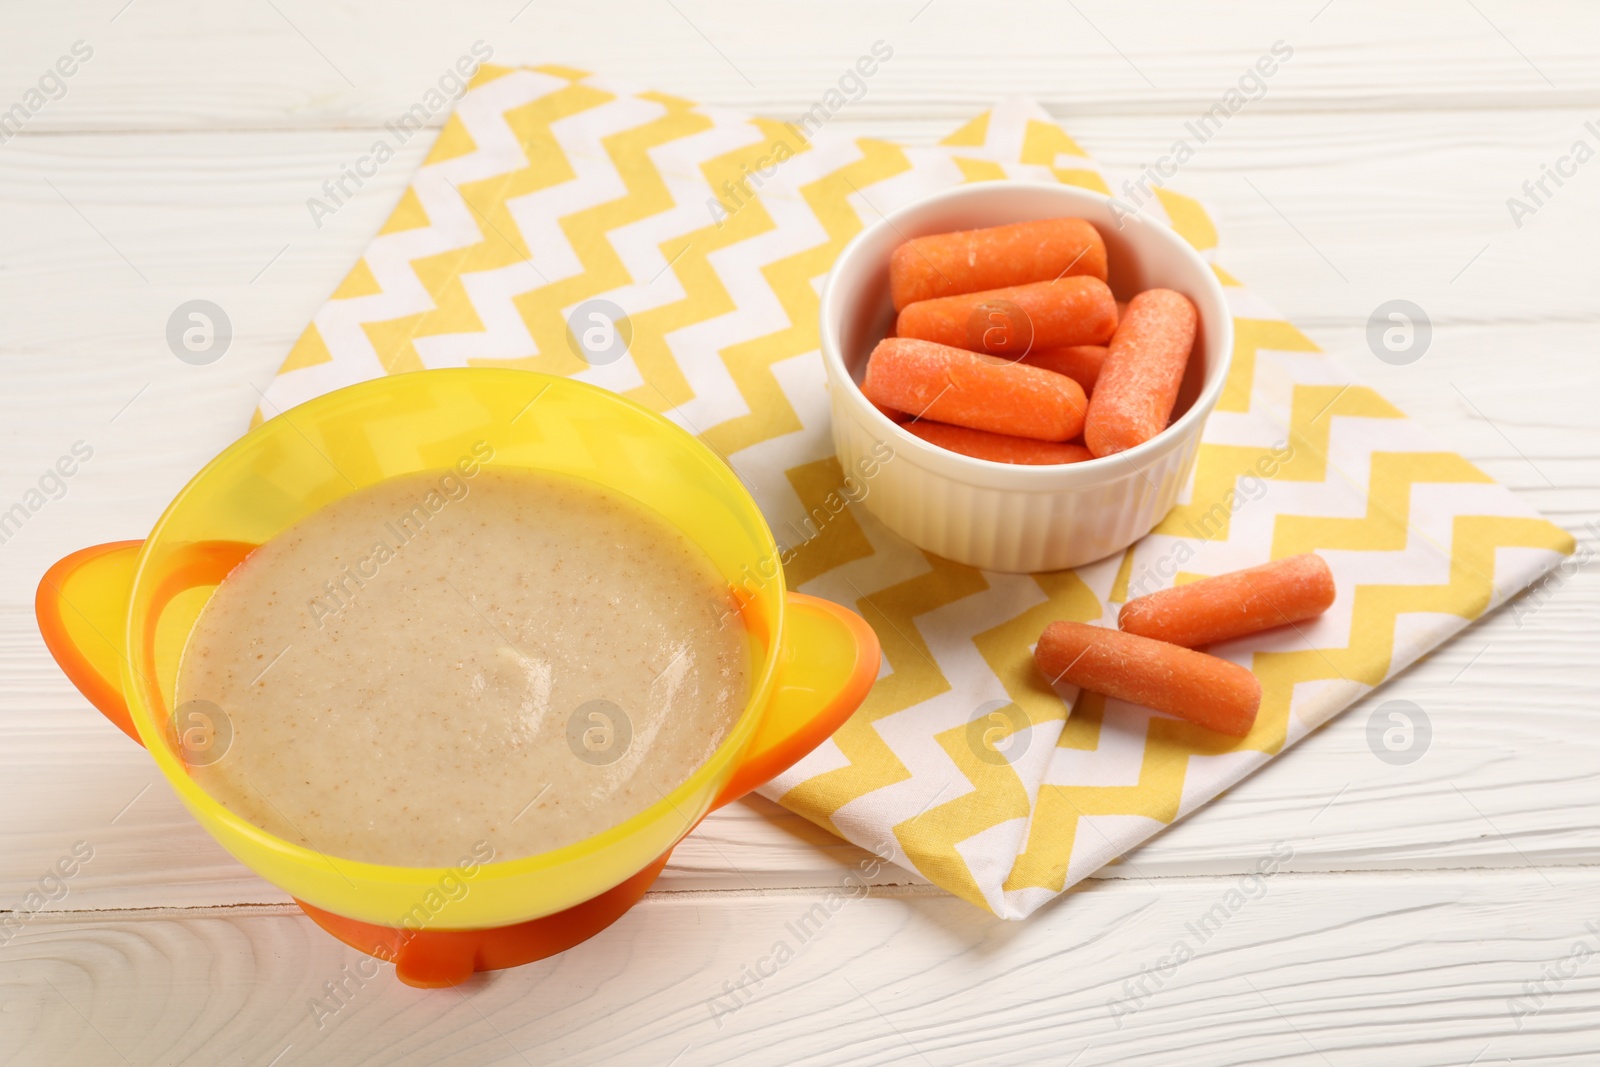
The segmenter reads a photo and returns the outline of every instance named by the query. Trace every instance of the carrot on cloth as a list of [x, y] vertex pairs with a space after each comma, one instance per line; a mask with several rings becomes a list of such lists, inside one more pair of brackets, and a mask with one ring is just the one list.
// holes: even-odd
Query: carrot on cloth
[[1086, 400], [1079, 384], [1053, 372], [930, 342], [903, 338], [881, 340], [869, 357], [862, 386], [863, 395], [876, 404], [913, 415], [978, 430], [1048, 441], [1068, 441], [1081, 431]]
[[1142, 292], [1131, 300], [1111, 342], [1109, 352], [1096, 383], [1086, 425], [1085, 443], [1098, 458], [1124, 451], [1156, 436], [1168, 425], [1196, 336], [1199, 313], [1184, 295], [1164, 288]]
[[1215, 576], [1130, 600], [1119, 612], [1118, 626], [1126, 632], [1191, 648], [1216, 643], [1316, 617], [1326, 611], [1337, 596], [1333, 576], [1325, 560], [1313, 553], [1305, 553], [1242, 570]]
[[1108, 277], [1104, 240], [1092, 224], [1077, 218], [1051, 218], [913, 238], [897, 247], [890, 257], [890, 293], [896, 312], [919, 301], [1077, 275], [1091, 275], [1103, 281]]
[[1259, 680], [1248, 670], [1232, 662], [1211, 655], [1117, 630], [1068, 621], [1050, 622], [1037, 643], [1035, 659], [1040, 671], [1054, 683], [1063, 680], [1080, 688], [1162, 711], [1230, 736], [1243, 737], [1250, 732], [1259, 709], [1262, 691]]
[[905, 429], [921, 439], [950, 451], [971, 457], [1004, 463], [1024, 465], [1052, 465], [1086, 461], [1094, 457], [1081, 444], [1039, 440], [989, 432], [923, 419], [903, 424]]
[[907, 306], [899, 313], [895, 331], [900, 338], [914, 338], [991, 354], [1019, 356], [1033, 349], [1108, 342], [1116, 329], [1115, 303], [1108, 286], [1093, 276], [1070, 276], [1059, 279], [921, 301]]

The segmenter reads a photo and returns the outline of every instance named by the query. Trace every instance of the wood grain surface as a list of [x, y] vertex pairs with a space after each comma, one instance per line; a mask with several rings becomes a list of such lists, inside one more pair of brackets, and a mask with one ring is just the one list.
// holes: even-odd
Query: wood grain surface
[[[319, 228], [304, 204], [479, 38], [504, 62], [565, 62], [701, 100], [787, 118], [807, 109], [875, 39], [896, 54], [832, 124], [857, 135], [930, 142], [1006, 93], [1033, 95], [1101, 161], [1136, 174], [1278, 39], [1295, 55], [1173, 181], [1219, 214], [1225, 263], [1338, 359], [1597, 552], [1600, 520], [1599, 163], [1582, 166], [1517, 225], [1506, 204], [1600, 124], [1600, 8], [1573, 0], [1521, 6], [1500, 0], [1183, 3], [739, 3], [708, 0], [430, 4], [115, 1], [26, 8], [0, 34], [0, 113], [82, 40], [94, 53], [0, 150], [0, 510], [79, 440], [94, 457], [0, 549], [0, 924], [0, 1063], [37, 1064], [1055, 1063], [1584, 1064], [1600, 1055], [1600, 727], [1600, 569], [1591, 562], [1477, 625], [1240, 786], [1020, 925], [997, 922], [895, 867], [881, 870], [870, 893], [819, 920], [813, 910], [865, 854], [764, 800], [719, 811], [679, 848], [655, 892], [613, 928], [573, 953], [451, 991], [412, 991], [317, 930], [276, 890], [240, 867], [186, 816], [145, 757], [72, 690], [44, 651], [31, 617], [32, 591], [47, 564], [77, 546], [142, 534], [192, 473], [239, 433], [287, 348], [387, 215], [432, 136], [418, 136]], [[227, 357], [205, 368], [179, 363], [164, 342], [167, 314], [197, 296], [223, 305], [235, 329]], [[1415, 300], [1431, 319], [1433, 343], [1415, 364], [1391, 367], [1367, 348], [1367, 317], [1389, 298]], [[1395, 768], [1368, 750], [1366, 721], [1391, 698], [1421, 704], [1435, 729], [1423, 759]], [[37, 915], [23, 902], [78, 841], [94, 854]], [[1293, 855], [1259, 885], [1240, 879], [1275, 847]], [[762, 978], [780, 940], [794, 957]]]

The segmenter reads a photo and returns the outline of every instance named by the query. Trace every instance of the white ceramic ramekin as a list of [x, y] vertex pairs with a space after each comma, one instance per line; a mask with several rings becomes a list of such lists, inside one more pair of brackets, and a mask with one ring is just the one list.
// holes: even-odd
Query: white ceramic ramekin
[[[1120, 551], [1149, 532], [1170, 511], [1194, 463], [1203, 426], [1221, 393], [1233, 352], [1233, 325], [1218, 278], [1188, 243], [1165, 225], [1115, 211], [1110, 197], [1060, 184], [990, 181], [952, 188], [903, 208], [867, 228], [842, 250], [821, 297], [821, 347], [829, 381], [835, 449], [845, 472], [873, 471], [856, 499], [890, 528], [922, 548], [955, 561], [995, 571], [1032, 572], [1075, 567]], [[888, 263], [894, 247], [911, 237], [1048, 217], [1079, 217], [1094, 223], [1107, 243], [1111, 287], [1120, 301], [1148, 288], [1171, 288], [1189, 297], [1200, 311], [1200, 331], [1170, 427], [1155, 438], [1118, 455], [1068, 465], [1046, 466], [1010, 465], [967, 457], [927, 443], [889, 420], [861, 394], [858, 384], [871, 348], [890, 330], [894, 316], [888, 289]], [[894, 451], [892, 460], [883, 462], [885, 444]]]

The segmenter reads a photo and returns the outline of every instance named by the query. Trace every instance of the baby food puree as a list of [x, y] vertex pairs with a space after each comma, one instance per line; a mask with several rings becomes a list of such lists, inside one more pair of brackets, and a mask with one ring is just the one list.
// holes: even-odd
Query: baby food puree
[[501, 860], [568, 845], [622, 821], [664, 798], [714, 751], [748, 701], [749, 652], [737, 614], [729, 611], [727, 587], [703, 552], [657, 514], [610, 490], [564, 476], [483, 467], [468, 479], [453, 471], [402, 476], [359, 490], [307, 517], [257, 549], [218, 586], [196, 624], [180, 663], [177, 690], [180, 729], [188, 707], [211, 707], [232, 733], [219, 757], [189, 760], [195, 780], [222, 804], [275, 835], [339, 857], [392, 865], [446, 866], [486, 843]]

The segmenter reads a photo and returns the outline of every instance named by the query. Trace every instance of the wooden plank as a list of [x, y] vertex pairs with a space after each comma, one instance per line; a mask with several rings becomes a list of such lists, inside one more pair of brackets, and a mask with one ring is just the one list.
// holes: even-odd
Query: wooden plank
[[[815, 892], [653, 894], [609, 930], [563, 957], [478, 978], [461, 991], [408, 989], [298, 916], [259, 908], [37, 918], [0, 951], [0, 982], [8, 1024], [0, 1029], [0, 1059], [27, 1064], [588, 1064], [989, 1064], [1076, 1063], [1079, 1067], [1136, 1062], [1423, 1065], [1584, 1061], [1595, 1053], [1600, 1010], [1600, 935], [1591, 906], [1600, 878], [1591, 870], [1316, 876], [1276, 867], [1270, 842], [1260, 842], [1265, 878], [1202, 878], [1094, 883], [1019, 925], [985, 918], [960, 901], [918, 892], [875, 893], [865, 899]], [[342, 981], [339, 999], [312, 1003]]]
[[[1215, 102], [1278, 39], [1295, 54], [1254, 107], [1266, 111], [1583, 107], [1600, 100], [1600, 73], [1589, 58], [1600, 14], [1578, 0], [1522, 8], [1502, 0], [1467, 5], [1441, 0], [1398, 5], [1377, 0], [1309, 0], [1291, 5], [1253, 0], [1202, 13], [1178, 0], [1126, 5], [1097, 0], [1065, 5], [1043, 0], [1001, 0], [976, 11], [952, 0], [899, 0], [867, 10], [846, 0], [822, 0], [775, 32], [773, 16], [726, 0], [689, 0], [675, 5], [543, 0], [537, 5], [494, 0], [438, 6], [414, 0], [385, 6], [381, 18], [353, 8], [286, 0], [272, 5], [212, 6], [204, 10], [115, 2], [33, 18], [0, 41], [0, 99], [11, 105], [79, 39], [95, 54], [27, 124], [28, 131], [379, 126], [415, 103], [477, 39], [493, 47], [497, 62], [566, 62], [690, 97], [792, 117], [815, 103], [877, 39], [896, 50], [850, 111], [863, 115], [906, 117], [964, 112], [1011, 93], [1030, 93], [1071, 115], [1193, 114]], [[627, 26], [628, 33], [598, 33], [604, 26]]]

